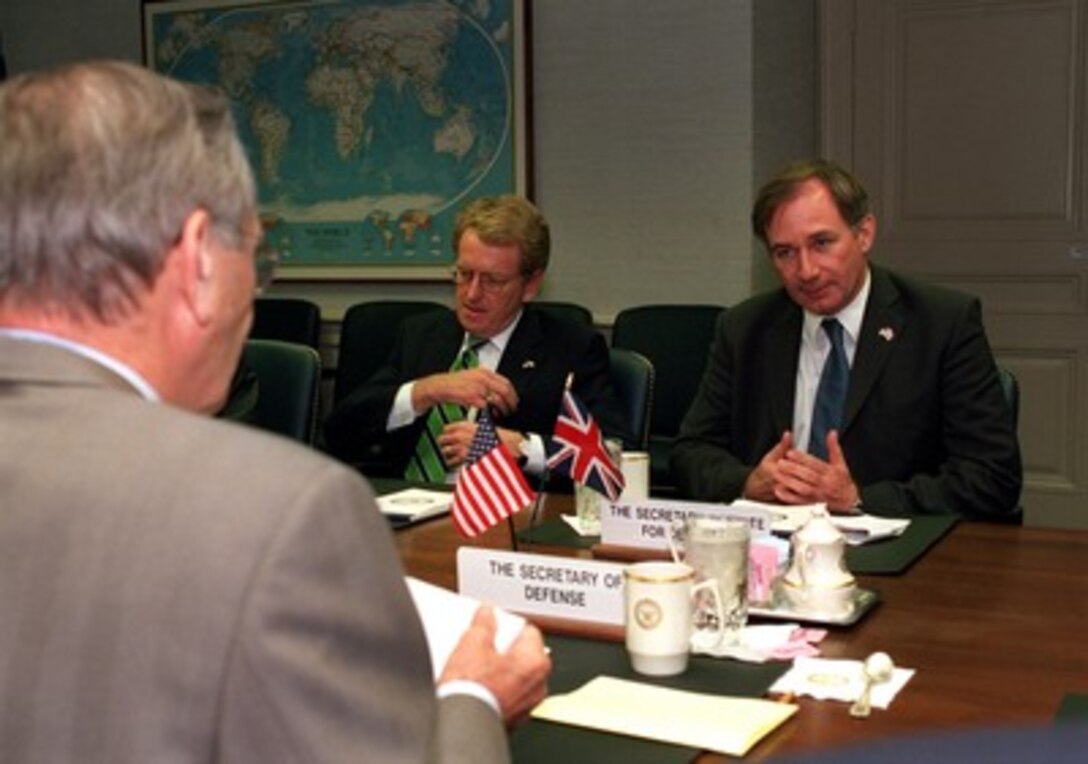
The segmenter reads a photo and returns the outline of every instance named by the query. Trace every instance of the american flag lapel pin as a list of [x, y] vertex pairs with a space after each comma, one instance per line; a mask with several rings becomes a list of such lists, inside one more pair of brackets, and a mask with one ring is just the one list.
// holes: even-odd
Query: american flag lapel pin
[[878, 331], [879, 336], [883, 338], [885, 341], [889, 342], [893, 340], [895, 336], [894, 328], [885, 326]]

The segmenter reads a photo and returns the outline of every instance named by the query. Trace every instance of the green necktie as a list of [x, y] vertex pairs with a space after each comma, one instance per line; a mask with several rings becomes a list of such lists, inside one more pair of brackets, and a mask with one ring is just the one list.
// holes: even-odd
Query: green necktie
[[[465, 408], [455, 403], [444, 403], [433, 406], [428, 412], [424, 428], [416, 445], [415, 451], [405, 471], [405, 479], [417, 482], [444, 483], [448, 468], [442, 456], [437, 439], [447, 424], [463, 420], [467, 412]], [[488, 341], [471, 337], [470, 344], [458, 355], [449, 371], [457, 371], [478, 367], [478, 349]]]

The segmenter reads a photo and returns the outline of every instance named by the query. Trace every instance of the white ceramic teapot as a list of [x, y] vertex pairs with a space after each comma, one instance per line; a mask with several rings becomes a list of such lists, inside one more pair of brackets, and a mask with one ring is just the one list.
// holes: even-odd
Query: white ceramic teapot
[[825, 508], [821, 507], [813, 512], [812, 516], [804, 526], [794, 533], [792, 540], [792, 564], [783, 579], [784, 589], [793, 606], [799, 610], [838, 613], [851, 606], [855, 585], [855, 579], [845, 566], [845, 538], [831, 521]]

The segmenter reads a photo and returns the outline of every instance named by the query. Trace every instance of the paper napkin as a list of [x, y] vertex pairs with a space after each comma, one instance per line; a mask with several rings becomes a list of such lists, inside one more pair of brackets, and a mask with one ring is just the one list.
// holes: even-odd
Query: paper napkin
[[771, 625], [747, 625], [741, 629], [736, 643], [727, 645], [706, 643], [702, 638], [708, 635], [697, 632], [692, 635], [691, 648], [693, 653], [734, 659], [746, 662], [762, 663], [772, 660], [788, 660], [801, 656], [819, 656], [818, 644], [828, 633], [823, 629], [802, 628], [797, 622]]
[[[821, 700], [834, 700], [853, 703], [862, 692], [865, 682], [862, 661], [800, 657], [794, 660], [793, 667], [770, 688], [770, 693], [791, 693], [795, 695], [805, 695]], [[891, 680], [873, 685], [871, 692], [871, 703], [874, 708], [886, 709], [914, 674], [915, 670], [895, 667]]]

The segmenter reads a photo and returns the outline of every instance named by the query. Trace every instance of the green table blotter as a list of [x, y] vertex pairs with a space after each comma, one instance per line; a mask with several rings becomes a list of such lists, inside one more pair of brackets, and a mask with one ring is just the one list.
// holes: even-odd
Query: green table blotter
[[[622, 643], [549, 636], [546, 640], [552, 651], [553, 672], [548, 684], [552, 694], [572, 691], [598, 675], [606, 675], [694, 692], [745, 697], [762, 697], [768, 689], [790, 666], [789, 661], [752, 664], [692, 655], [688, 670], [680, 676], [665, 678], [645, 677], [634, 672]], [[691, 761], [699, 752], [690, 748], [532, 719], [511, 734], [511, 748], [515, 764], [611, 764], [618, 761], [627, 764], [667, 764]]]
[[1071, 723], [1083, 723], [1088, 722], [1088, 695], [1080, 694], [1067, 694], [1063, 698], [1058, 710], [1055, 721], [1062, 724]]

